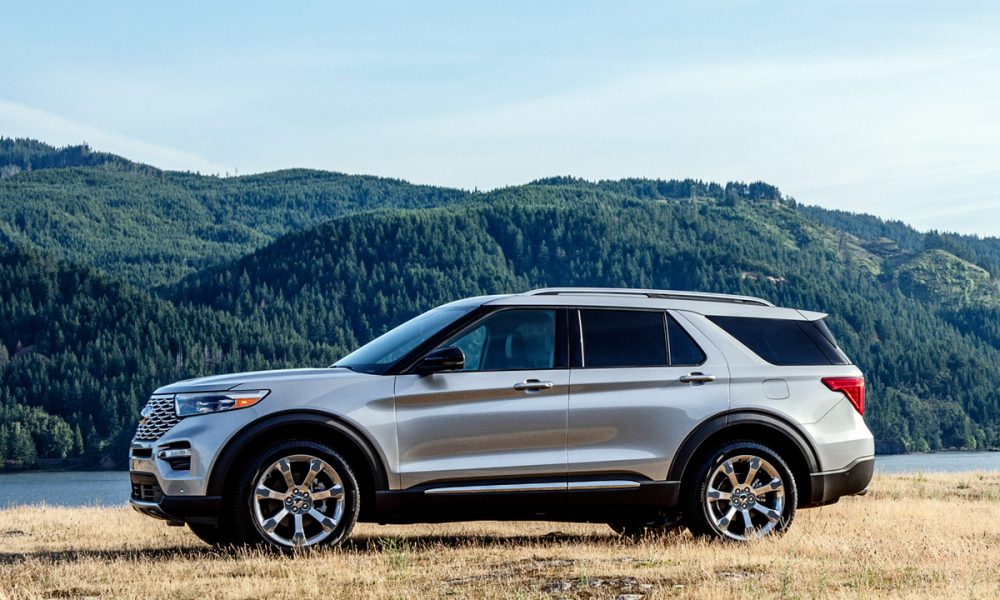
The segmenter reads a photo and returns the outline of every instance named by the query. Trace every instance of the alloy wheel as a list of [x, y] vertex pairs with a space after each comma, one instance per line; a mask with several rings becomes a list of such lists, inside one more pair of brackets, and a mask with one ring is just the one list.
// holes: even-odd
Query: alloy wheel
[[251, 500], [256, 526], [261, 533], [271, 540], [283, 546], [299, 548], [316, 545], [331, 535], [340, 523], [345, 511], [345, 491], [342, 479], [334, 468], [325, 459], [307, 454], [297, 454], [281, 458], [262, 470], [254, 483]]
[[716, 466], [709, 475], [704, 494], [704, 507], [711, 526], [720, 534], [731, 539], [742, 541], [760, 538], [767, 535], [780, 525], [785, 507], [785, 483], [777, 468], [764, 458], [749, 454], [741, 454], [728, 458]]

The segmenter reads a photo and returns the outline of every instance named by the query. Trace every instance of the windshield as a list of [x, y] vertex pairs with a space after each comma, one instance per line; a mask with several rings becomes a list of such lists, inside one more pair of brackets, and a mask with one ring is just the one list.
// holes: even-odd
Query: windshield
[[404, 323], [371, 341], [335, 363], [333, 367], [342, 367], [365, 373], [382, 374], [394, 363], [448, 325], [474, 309], [476, 305], [465, 305], [452, 307], [438, 308], [422, 314]]

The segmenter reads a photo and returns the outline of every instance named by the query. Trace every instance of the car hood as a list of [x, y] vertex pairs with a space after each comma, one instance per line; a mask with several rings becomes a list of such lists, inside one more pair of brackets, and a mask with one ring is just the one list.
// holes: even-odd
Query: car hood
[[338, 380], [367, 378], [374, 376], [354, 372], [347, 369], [330, 367], [332, 368], [314, 368], [292, 369], [262, 371], [217, 375], [179, 381], [157, 389], [155, 394], [169, 394], [206, 391], [224, 391], [237, 388], [252, 389], [258, 387], [268, 389], [268, 385], [310, 380]]

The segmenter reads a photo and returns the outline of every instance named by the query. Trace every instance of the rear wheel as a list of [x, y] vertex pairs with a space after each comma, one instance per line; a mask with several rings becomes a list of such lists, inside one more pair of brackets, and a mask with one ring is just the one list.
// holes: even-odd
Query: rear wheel
[[794, 477], [784, 460], [773, 450], [756, 442], [739, 441], [721, 445], [705, 459], [686, 483], [684, 512], [686, 524], [693, 534], [740, 541], [745, 541], [783, 532], [789, 527], [794, 517], [797, 499], [797, 491]]
[[360, 496], [357, 481], [349, 465], [333, 448], [318, 442], [304, 441], [279, 443], [266, 449], [249, 463], [240, 477], [234, 494], [236, 528], [239, 538], [248, 543], [261, 544], [285, 551], [301, 548], [339, 545], [350, 533], [358, 518]]

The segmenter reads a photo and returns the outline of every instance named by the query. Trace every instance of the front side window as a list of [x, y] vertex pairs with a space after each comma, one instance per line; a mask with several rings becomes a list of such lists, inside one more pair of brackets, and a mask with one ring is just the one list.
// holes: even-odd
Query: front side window
[[441, 347], [459, 347], [465, 355], [465, 371], [493, 371], [551, 369], [555, 366], [556, 311], [545, 309], [519, 309], [500, 311], [488, 317], [441, 345]]
[[668, 360], [664, 313], [659, 311], [649, 311], [585, 309], [580, 311], [583, 345], [583, 364], [585, 368], [667, 366]]
[[419, 315], [373, 340], [340, 360], [332, 366], [347, 368], [364, 373], [381, 374], [412, 350], [475, 308], [473, 305], [438, 308]]

